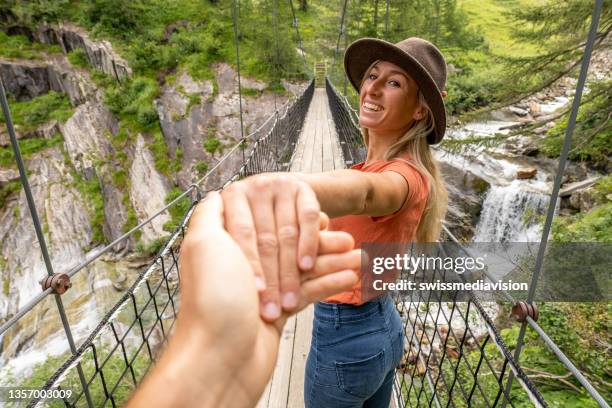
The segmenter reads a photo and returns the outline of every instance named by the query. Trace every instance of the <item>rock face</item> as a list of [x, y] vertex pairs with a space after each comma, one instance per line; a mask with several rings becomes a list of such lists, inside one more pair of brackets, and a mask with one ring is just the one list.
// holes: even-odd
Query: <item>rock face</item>
[[444, 162], [439, 162], [440, 168], [445, 180], [449, 195], [449, 204], [446, 220], [448, 228], [455, 236], [461, 240], [469, 240], [472, 236], [480, 214], [485, 193], [489, 186], [488, 182], [467, 170], [454, 167]]
[[85, 101], [86, 97], [93, 91], [93, 87], [71, 72], [63, 69], [56, 65], [43, 63], [34, 63], [27, 61], [21, 61], [17, 62], [0, 60], [0, 76], [6, 88], [8, 94], [17, 100], [28, 100], [47, 93], [52, 90], [58, 92], [65, 93], [69, 98], [72, 105], [75, 106]]
[[109, 155], [111, 151], [111, 146], [109, 140], [109, 135], [115, 135], [118, 131], [118, 121], [105, 106], [93, 100], [79, 106], [74, 114], [61, 128], [64, 139], [67, 152], [76, 169], [80, 171], [93, 168], [95, 160], [105, 160]]
[[[70, 186], [71, 176], [59, 149], [52, 149], [31, 160], [27, 164], [32, 191], [46, 237], [53, 267], [58, 271], [65, 270], [84, 258], [84, 250], [91, 242], [92, 234], [87, 205], [79, 193]], [[0, 255], [4, 260], [3, 264], [10, 267], [2, 268], [2, 277], [8, 284], [8, 295], [4, 293], [0, 294], [0, 318], [15, 312], [35, 295], [40, 292], [38, 281], [46, 272], [23, 191], [17, 200], [7, 203], [7, 210], [0, 215]]]
[[84, 50], [90, 63], [93, 67], [102, 71], [109, 75], [119, 80], [132, 76], [132, 72], [128, 64], [125, 60], [115, 53], [111, 45], [108, 41], [92, 41], [84, 29], [71, 24], [61, 24], [57, 26], [43, 25], [39, 27], [37, 31], [33, 33], [35, 39], [44, 44], [59, 44], [66, 53], [78, 49]]
[[[223, 156], [225, 150], [235, 145], [241, 139], [240, 118], [240, 103], [238, 92], [237, 74], [232, 67], [224, 63], [213, 64], [218, 95], [214, 95], [212, 81], [196, 81], [184, 72], [178, 74], [175, 83], [164, 85], [159, 99], [155, 102], [162, 130], [171, 155], [174, 157], [178, 148], [182, 153], [182, 169], [177, 176], [179, 186], [184, 189], [203, 175], [194, 169], [198, 162], [206, 162], [210, 167]], [[245, 136], [252, 132], [266, 120], [274, 111], [275, 102], [279, 110], [288, 100], [287, 96], [278, 96], [264, 91], [266, 83], [246, 78], [241, 78], [242, 88], [250, 88], [263, 92], [258, 96], [242, 96], [244, 130]], [[212, 182], [225, 180], [239, 168], [239, 160], [229, 159]], [[205, 150], [204, 143], [210, 137], [216, 138], [220, 144], [219, 152], [210, 152]], [[286, 88], [292, 92], [299, 93], [305, 88], [305, 84], [283, 82]]]
[[[169, 190], [169, 184], [167, 180], [156, 171], [152, 154], [146, 146], [143, 136], [139, 134], [137, 138], [133, 160], [130, 172], [131, 189], [130, 190], [130, 199], [133, 207], [136, 212], [139, 223], [153, 215], [160, 209], [165, 206], [165, 198]], [[162, 214], [144, 227], [142, 231], [142, 240], [145, 245], [149, 243], [156, 238], [164, 235], [163, 224], [170, 220], [168, 215]]]

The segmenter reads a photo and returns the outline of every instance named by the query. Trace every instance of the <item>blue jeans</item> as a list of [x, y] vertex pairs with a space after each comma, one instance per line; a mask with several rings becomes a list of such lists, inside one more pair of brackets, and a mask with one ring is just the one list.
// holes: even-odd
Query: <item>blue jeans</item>
[[319, 302], [315, 306], [311, 348], [307, 359], [305, 377], [304, 392], [306, 408], [388, 408], [392, 391], [395, 368], [400, 362], [403, 352], [403, 329], [400, 317], [389, 294], [359, 306]]

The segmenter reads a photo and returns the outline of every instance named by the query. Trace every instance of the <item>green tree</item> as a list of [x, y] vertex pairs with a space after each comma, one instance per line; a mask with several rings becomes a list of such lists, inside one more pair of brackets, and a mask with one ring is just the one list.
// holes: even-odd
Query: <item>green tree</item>
[[[507, 94], [515, 99], [519, 99], [538, 90], [548, 86], [560, 78], [575, 70], [581, 62], [594, 4], [593, 0], [573, 0], [559, 1], [547, 0], [515, 8], [512, 13], [516, 29], [514, 33], [517, 40], [530, 42], [536, 44], [541, 44], [541, 52], [534, 56], [512, 58], [507, 61], [510, 75], [507, 83], [512, 84], [512, 89], [506, 89]], [[612, 0], [605, 0], [597, 32], [594, 48], [595, 52], [608, 46], [612, 25]]]

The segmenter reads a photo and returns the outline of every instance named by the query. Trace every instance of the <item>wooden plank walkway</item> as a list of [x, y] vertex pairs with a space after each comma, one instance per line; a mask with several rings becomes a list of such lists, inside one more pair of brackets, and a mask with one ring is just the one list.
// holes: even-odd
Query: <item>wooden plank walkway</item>
[[[313, 305], [290, 318], [286, 324], [282, 333], [278, 359], [274, 373], [263, 394], [257, 406], [259, 408], [298, 408], [304, 406], [303, 391], [305, 365], [310, 346], [313, 316]], [[313, 97], [295, 152], [290, 171], [312, 173], [345, 168], [333, 120], [324, 88], [316, 88]]]

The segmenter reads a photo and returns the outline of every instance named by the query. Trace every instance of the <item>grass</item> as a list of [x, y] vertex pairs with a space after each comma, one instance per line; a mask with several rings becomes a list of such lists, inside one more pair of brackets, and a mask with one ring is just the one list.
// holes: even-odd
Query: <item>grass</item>
[[[524, 5], [533, 4], [533, 0], [459, 0], [458, 5], [469, 17], [468, 26], [475, 28], [484, 37], [490, 51], [494, 55], [506, 57], [514, 57], [535, 55], [539, 50], [537, 45], [524, 42], [517, 42], [513, 37], [512, 32], [513, 26], [511, 17], [509, 14], [512, 8]], [[536, 0], [536, 2], [542, 2], [542, 0]]]
[[[15, 126], [18, 131], [32, 131], [36, 129], [41, 125], [53, 120], [63, 123], [71, 117], [74, 111], [67, 96], [54, 91], [51, 91], [46, 94], [37, 97], [27, 101], [18, 101], [10, 100], [11, 117]], [[5, 123], [4, 115], [0, 111], [0, 123]]]
[[40, 60], [44, 59], [43, 52], [52, 53], [62, 53], [60, 45], [47, 45], [39, 43], [32, 43], [26, 36], [20, 35], [12, 35], [10, 36], [0, 30], [0, 56], [9, 59], [17, 59]]
[[[39, 138], [23, 139], [18, 141], [22, 157], [26, 160], [32, 158], [34, 154], [38, 153], [48, 148], [61, 146], [63, 143], [63, 137], [58, 133], [51, 139]], [[15, 164], [15, 157], [11, 146], [0, 147], [0, 167], [13, 167]]]
[[93, 233], [92, 238], [92, 244], [104, 244], [108, 242], [103, 232], [103, 226], [105, 222], [104, 205], [104, 200], [101, 186], [97, 177], [94, 177], [89, 180], [87, 180], [74, 171], [73, 177], [77, 189], [83, 196], [90, 207], [90, 220]]
[[[185, 214], [186, 214], [191, 204], [189, 196], [183, 198], [176, 203], [168, 209], [171, 219], [171, 220], [165, 223], [163, 227], [165, 231], [171, 232], [175, 231], [178, 227]], [[166, 204], [168, 204], [174, 200], [184, 192], [177, 187], [175, 187], [167, 194], [165, 200]]]
[[90, 63], [86, 53], [84, 49], [78, 48], [69, 52], [67, 56], [68, 59], [73, 66], [81, 68], [90, 68]]

